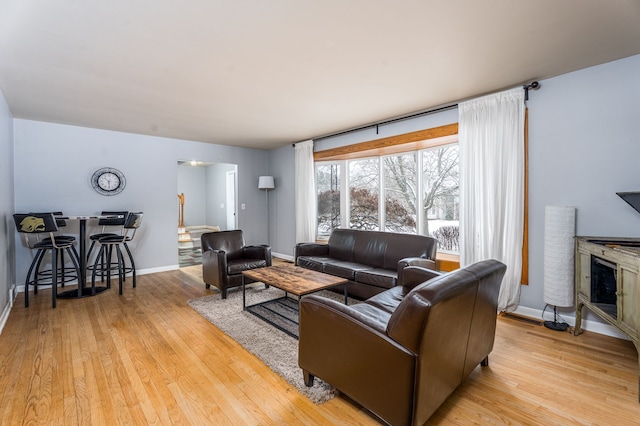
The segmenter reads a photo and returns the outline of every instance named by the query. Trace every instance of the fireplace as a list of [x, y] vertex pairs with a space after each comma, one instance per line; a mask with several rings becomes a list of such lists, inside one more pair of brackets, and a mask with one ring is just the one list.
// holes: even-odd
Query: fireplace
[[610, 261], [591, 255], [591, 302], [595, 304], [608, 314], [615, 318], [617, 317], [617, 311], [616, 307], [617, 299], [617, 265]]

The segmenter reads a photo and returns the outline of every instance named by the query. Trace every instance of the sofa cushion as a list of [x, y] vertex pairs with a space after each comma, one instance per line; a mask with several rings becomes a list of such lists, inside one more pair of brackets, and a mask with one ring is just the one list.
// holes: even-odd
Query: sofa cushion
[[357, 263], [345, 261], [339, 261], [333, 260], [326, 263], [324, 266], [323, 272], [326, 273], [343, 278], [351, 280], [355, 280], [355, 275], [357, 271], [361, 271], [369, 269], [372, 269], [372, 267], [365, 265]]
[[381, 268], [375, 268], [362, 271], [357, 271], [355, 275], [355, 281], [387, 289], [397, 286], [397, 274], [395, 270], [379, 269]]
[[328, 257], [312, 256], [299, 256], [296, 260], [298, 266], [313, 270], [320, 272], [323, 272], [324, 266], [327, 262], [334, 260]]

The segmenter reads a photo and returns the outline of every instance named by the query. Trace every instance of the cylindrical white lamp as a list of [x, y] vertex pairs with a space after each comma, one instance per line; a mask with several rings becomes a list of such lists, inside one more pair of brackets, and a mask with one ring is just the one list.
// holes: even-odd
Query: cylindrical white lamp
[[565, 206], [546, 206], [545, 211], [544, 248], [544, 303], [554, 306], [554, 320], [544, 322], [545, 327], [555, 330], [562, 331], [567, 330], [568, 324], [557, 322], [557, 307], [570, 307], [574, 305], [575, 240], [575, 231], [576, 211], [575, 207]]

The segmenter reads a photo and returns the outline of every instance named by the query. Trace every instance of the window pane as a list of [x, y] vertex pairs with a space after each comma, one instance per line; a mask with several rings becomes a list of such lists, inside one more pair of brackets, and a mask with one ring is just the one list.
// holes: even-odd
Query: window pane
[[424, 215], [425, 219], [424, 234], [432, 236], [438, 240], [438, 250], [448, 252], [459, 253], [459, 154], [458, 145], [454, 144], [422, 151], [423, 160]]
[[349, 227], [353, 229], [370, 230], [379, 230], [379, 213], [378, 209], [379, 191], [379, 163], [377, 158], [372, 159], [356, 160], [348, 162], [349, 172], [349, 192], [350, 196], [349, 205]]
[[322, 164], [316, 166], [317, 207], [317, 235], [318, 239], [328, 239], [333, 229], [340, 227], [340, 164]]
[[384, 157], [385, 209], [385, 231], [409, 233], [417, 233], [417, 213], [416, 206], [417, 194], [416, 190], [417, 186], [416, 157], [415, 153], [407, 153], [399, 155]]

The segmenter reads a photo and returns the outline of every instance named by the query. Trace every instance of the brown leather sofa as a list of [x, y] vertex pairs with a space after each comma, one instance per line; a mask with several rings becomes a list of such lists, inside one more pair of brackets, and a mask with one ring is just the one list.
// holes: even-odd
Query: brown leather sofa
[[[264, 267], [272, 265], [271, 247], [267, 245], [256, 245], [246, 246], [244, 236], [241, 230], [226, 231], [206, 233], [201, 235], [203, 277], [207, 290], [212, 285], [220, 289], [222, 299], [227, 299], [227, 288], [242, 286], [242, 271]], [[246, 284], [256, 281], [246, 278]]]
[[321, 378], [389, 424], [394, 425], [423, 425], [478, 364], [488, 366], [488, 356], [493, 348], [496, 324], [498, 292], [507, 266], [495, 260], [488, 260], [445, 274], [417, 267], [409, 267], [405, 270], [403, 284], [381, 293], [361, 303], [349, 306], [317, 295], [305, 296], [300, 303], [299, 365], [302, 369], [307, 386], [312, 386], [314, 377]]
[[[437, 242], [434, 238], [421, 235], [347, 229], [334, 229], [327, 244], [313, 243], [298, 243], [295, 248], [295, 264], [299, 266], [350, 280], [348, 287], [349, 296], [365, 299], [398, 285], [404, 268], [408, 266], [420, 266], [434, 270], [437, 247]], [[342, 285], [332, 289], [339, 292], [343, 291]]]

